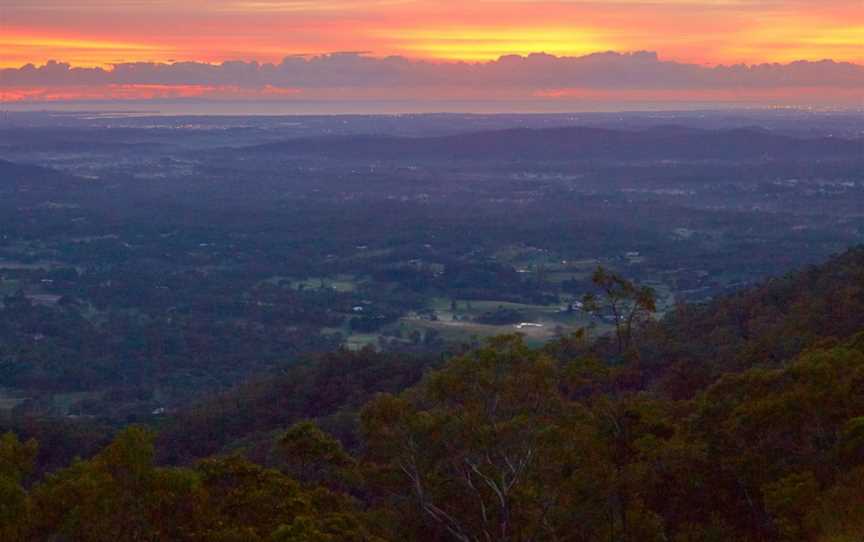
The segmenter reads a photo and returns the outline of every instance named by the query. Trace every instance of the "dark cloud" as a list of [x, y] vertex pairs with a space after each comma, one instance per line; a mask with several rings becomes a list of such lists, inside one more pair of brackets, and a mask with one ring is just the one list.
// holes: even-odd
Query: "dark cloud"
[[532, 54], [528, 56], [506, 56], [494, 61], [479, 63], [452, 62], [438, 63], [395, 57], [378, 58], [351, 52], [309, 57], [288, 56], [279, 64], [231, 61], [216, 65], [192, 62], [119, 64], [111, 69], [72, 67], [66, 63], [52, 62], [45, 65], [0, 70], [0, 87], [45, 87], [124, 85], [202, 85], [250, 88], [273, 87], [309, 89], [387, 89], [426, 88], [507, 89], [525, 91], [555, 88], [578, 88], [602, 90], [626, 90], [751, 89], [821, 87], [864, 91], [864, 66], [831, 61], [709, 67], [661, 60], [654, 52], [640, 52], [623, 54], [611, 52], [577, 57], [560, 57], [544, 54]]

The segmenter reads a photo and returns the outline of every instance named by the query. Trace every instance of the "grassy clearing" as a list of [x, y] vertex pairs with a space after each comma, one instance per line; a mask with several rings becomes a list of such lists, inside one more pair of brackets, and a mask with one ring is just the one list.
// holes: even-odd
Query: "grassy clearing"
[[[495, 326], [466, 321], [429, 321], [416, 318], [407, 317], [399, 321], [405, 335], [414, 330], [424, 333], [430, 330], [437, 331], [446, 342], [468, 343], [494, 336], [516, 333], [521, 333], [530, 341], [542, 343], [558, 337], [555, 325], [518, 329], [513, 325]], [[568, 329], [562, 326], [561, 333], [567, 333]]]
[[340, 292], [352, 292], [357, 290], [359, 282], [354, 276], [348, 275], [339, 275], [332, 278], [326, 278], [316, 277], [303, 280], [296, 280], [291, 283], [292, 288], [318, 289], [322, 287], [326, 288], [330, 288]]
[[352, 334], [346, 338], [345, 343], [346, 347], [351, 350], [360, 350], [367, 346], [377, 346], [380, 334]]
[[495, 300], [478, 300], [469, 302], [461, 300], [457, 302], [456, 311], [452, 311], [451, 300], [444, 298], [436, 298], [432, 300], [431, 307], [441, 321], [453, 321], [455, 316], [460, 320], [473, 320], [485, 313], [501, 308], [517, 310], [524, 314], [527, 322], [548, 323], [555, 325], [576, 326], [588, 325], [591, 321], [585, 314], [577, 312], [573, 313], [562, 312], [562, 306], [557, 305], [537, 305], [514, 303]]
[[[457, 342], [468, 342], [502, 334], [519, 333], [523, 334], [528, 342], [539, 344], [590, 325], [592, 320], [586, 314], [578, 312], [570, 313], [561, 310], [559, 305], [536, 305], [505, 302], [496, 300], [458, 301], [454, 312], [450, 298], [434, 298], [430, 304], [438, 318], [436, 322], [410, 315], [401, 319], [400, 324], [404, 334], [416, 330], [423, 332], [430, 330], [438, 331], [446, 341]], [[523, 314], [525, 323], [539, 324], [539, 326], [495, 325], [482, 324], [474, 321], [484, 313], [500, 308], [517, 310]]]

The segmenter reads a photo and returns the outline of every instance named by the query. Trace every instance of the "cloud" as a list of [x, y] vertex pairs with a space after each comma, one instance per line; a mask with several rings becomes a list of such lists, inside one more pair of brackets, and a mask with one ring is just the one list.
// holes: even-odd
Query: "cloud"
[[115, 88], [166, 87], [246, 89], [242, 92], [234, 90], [232, 95], [248, 97], [257, 89], [279, 97], [278, 89], [290, 89], [285, 96], [329, 94], [345, 97], [363, 97], [374, 91], [408, 99], [436, 96], [500, 94], [549, 97], [573, 95], [575, 89], [593, 94], [645, 91], [653, 95], [664, 92], [680, 96], [682, 92], [697, 91], [703, 95], [718, 92], [752, 91], [762, 96], [774, 89], [814, 89], [840, 90], [853, 97], [859, 91], [864, 103], [864, 66], [827, 60], [818, 62], [804, 61], [781, 64], [735, 65], [713, 67], [664, 60], [652, 52], [617, 53], [611, 52], [574, 57], [557, 56], [540, 53], [524, 56], [512, 55], [486, 62], [435, 62], [396, 56], [378, 58], [357, 51], [314, 56], [288, 56], [279, 64], [237, 61], [210, 64], [197, 62], [158, 63], [123, 63], [110, 68], [80, 68], [53, 61], [43, 65], [0, 70], [0, 87], [8, 89], [35, 88], [43, 89], [111, 87]]

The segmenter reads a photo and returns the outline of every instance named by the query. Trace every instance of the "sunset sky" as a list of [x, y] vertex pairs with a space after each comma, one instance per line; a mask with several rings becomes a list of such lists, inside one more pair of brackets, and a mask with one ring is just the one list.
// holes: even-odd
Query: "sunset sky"
[[[113, 65], [138, 62], [172, 63], [185, 60], [216, 65], [230, 59], [279, 64], [285, 57], [351, 51], [378, 58], [393, 55], [435, 63], [489, 61], [504, 56], [543, 52], [560, 57], [575, 57], [601, 51], [655, 51], [661, 60], [706, 66], [830, 59], [864, 65], [864, 0], [617, 0], [609, 1], [445, 0], [0, 0], [0, 68], [18, 68], [26, 64], [42, 65], [52, 59], [76, 67], [98, 67], [110, 70]], [[3, 86], [23, 86], [12, 76]], [[270, 87], [270, 93], [294, 93]]]

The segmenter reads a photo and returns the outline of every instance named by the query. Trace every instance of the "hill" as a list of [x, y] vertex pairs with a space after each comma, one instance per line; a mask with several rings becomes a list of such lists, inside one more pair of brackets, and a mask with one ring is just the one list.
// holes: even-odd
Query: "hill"
[[[648, 390], [675, 398], [691, 398], [722, 376], [756, 368], [782, 368], [807, 348], [837, 344], [864, 329], [864, 247], [858, 247], [816, 266], [773, 279], [704, 304], [683, 304], [662, 320], [642, 328], [638, 338], [641, 378], [626, 383], [629, 389]], [[158, 440], [163, 460], [183, 463], [225, 450], [248, 448], [260, 459], [266, 458], [273, 432], [306, 418], [317, 418], [353, 447], [357, 435], [350, 414], [379, 392], [398, 392], [418, 382], [426, 369], [438, 365], [436, 358], [409, 358], [404, 355], [368, 351], [332, 353], [288, 369], [281, 374], [258, 379], [182, 411], [167, 423]], [[567, 338], [545, 345], [544, 352], [563, 363], [589, 356], [611, 361], [615, 356], [611, 343], [602, 337], [592, 343]]]
[[789, 159], [795, 160], [804, 155], [809, 159], [860, 158], [864, 145], [861, 141], [822, 137], [813, 139], [798, 138], [753, 128], [706, 130], [675, 126], [660, 126], [642, 130], [619, 130], [591, 127], [570, 127], [539, 129], [513, 129], [433, 137], [352, 136], [301, 138], [247, 148], [246, 151], [268, 154], [304, 155], [317, 154], [331, 157], [365, 159], [395, 159], [399, 158], [485, 160], [507, 156], [509, 160], [612, 160], [616, 161], [713, 160], [743, 161]]
[[857, 247], [833, 258], [829, 262], [775, 278], [704, 304], [681, 305], [658, 325], [644, 332], [643, 358], [662, 364], [673, 362], [691, 362], [705, 365], [719, 371], [739, 370], [761, 366], [772, 367], [782, 364], [804, 350], [822, 342], [845, 339], [864, 328], [864, 247]]
[[[850, 541], [864, 538], [864, 328], [864, 249], [856, 248], [831, 261], [703, 305], [685, 307], [640, 332], [636, 357], [605, 359], [603, 341], [589, 345], [580, 334], [539, 349], [529, 349], [518, 335], [494, 338], [483, 347], [453, 357], [434, 371], [395, 355], [341, 352], [247, 386], [179, 414], [158, 437], [140, 426], [126, 429], [93, 457], [35, 480], [28, 478], [38, 447], [9, 433], [0, 442], [0, 511], [0, 532], [5, 540], [236, 540], [473, 541], [478, 540], [671, 541]], [[686, 363], [708, 369], [687, 395], [670, 378]], [[183, 461], [219, 450], [218, 454], [187, 466], [159, 466], [155, 460], [158, 446], [175, 446], [174, 460]], [[344, 443], [302, 418], [316, 418]], [[267, 442], [266, 454], [254, 448]]]

